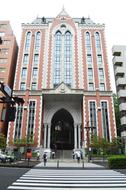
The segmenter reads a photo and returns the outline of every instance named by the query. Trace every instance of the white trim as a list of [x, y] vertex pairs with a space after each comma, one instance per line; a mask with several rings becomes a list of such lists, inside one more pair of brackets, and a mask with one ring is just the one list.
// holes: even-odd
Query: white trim
[[39, 120], [38, 124], [39, 122], [38, 131], [39, 131], [38, 134], [38, 146], [42, 145], [40, 144], [41, 140], [42, 136], [41, 138], [42, 124], [42, 116], [43, 112], [42, 114], [43, 102], [43, 98], [41, 95], [40, 100], [40, 104], [39, 111], [40, 109], [39, 114], [39, 119], [37, 120]]

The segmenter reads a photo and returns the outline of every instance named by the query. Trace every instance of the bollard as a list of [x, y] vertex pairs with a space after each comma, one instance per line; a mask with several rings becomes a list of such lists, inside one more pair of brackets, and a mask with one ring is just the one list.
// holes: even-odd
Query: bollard
[[57, 160], [57, 168], [59, 168], [59, 160]]
[[82, 166], [84, 169], [84, 159], [82, 162]]
[[28, 168], [30, 164], [30, 158], [28, 158]]

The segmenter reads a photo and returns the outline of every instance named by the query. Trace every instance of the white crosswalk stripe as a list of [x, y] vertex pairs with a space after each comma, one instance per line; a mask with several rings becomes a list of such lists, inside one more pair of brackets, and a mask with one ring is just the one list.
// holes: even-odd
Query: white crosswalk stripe
[[71, 189], [77, 190], [81, 189], [96, 190], [96, 189], [101, 190], [126, 190], [126, 175], [120, 173], [112, 170], [85, 170], [87, 169], [81, 170], [68, 170], [62, 169], [64, 170], [48, 169], [32, 169], [22, 176], [15, 182], [10, 186], [9, 185], [8, 189], [19, 190], [70, 190], [68, 189], [73, 190]]

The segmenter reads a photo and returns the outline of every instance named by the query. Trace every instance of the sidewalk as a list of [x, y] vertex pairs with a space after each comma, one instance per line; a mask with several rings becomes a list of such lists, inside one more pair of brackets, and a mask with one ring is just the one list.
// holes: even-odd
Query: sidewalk
[[107, 168], [106, 165], [105, 165], [101, 163], [91, 163], [91, 162], [89, 163], [85, 160], [80, 160], [80, 164], [79, 162], [78, 164], [76, 159], [48, 159], [45, 167], [42, 159], [42, 161], [38, 161], [35, 159], [31, 159], [29, 163], [28, 160], [23, 160], [10, 163], [6, 162], [8, 163], [0, 163], [0, 167], [11, 167], [28, 168], [61, 168], [78, 169], [78, 168], [81, 169], [82, 168], [91, 169], [89, 168], [94, 169], [92, 168], [97, 169], [103, 169]]
[[54, 159], [56, 160], [48, 160], [45, 167], [43, 161], [35, 166], [35, 168], [74, 168], [75, 170], [75, 168], [79, 169], [77, 168], [81, 169], [86, 168], [91, 169], [89, 168], [93, 169], [93, 168], [97, 169], [95, 168], [100, 169], [104, 169], [104, 166], [98, 165], [98, 164], [83, 162], [85, 161], [81, 160], [80, 163], [76, 163], [78, 162], [74, 160], [60, 160]]

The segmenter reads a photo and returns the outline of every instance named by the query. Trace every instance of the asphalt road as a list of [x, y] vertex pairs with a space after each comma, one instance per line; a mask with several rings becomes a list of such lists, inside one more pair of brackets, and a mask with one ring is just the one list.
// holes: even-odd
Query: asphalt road
[[30, 169], [24, 168], [2, 168], [1, 166], [0, 171], [0, 190], [7, 190], [7, 187], [12, 184], [12, 182], [16, 181], [16, 179], [17, 179], [29, 170]]

